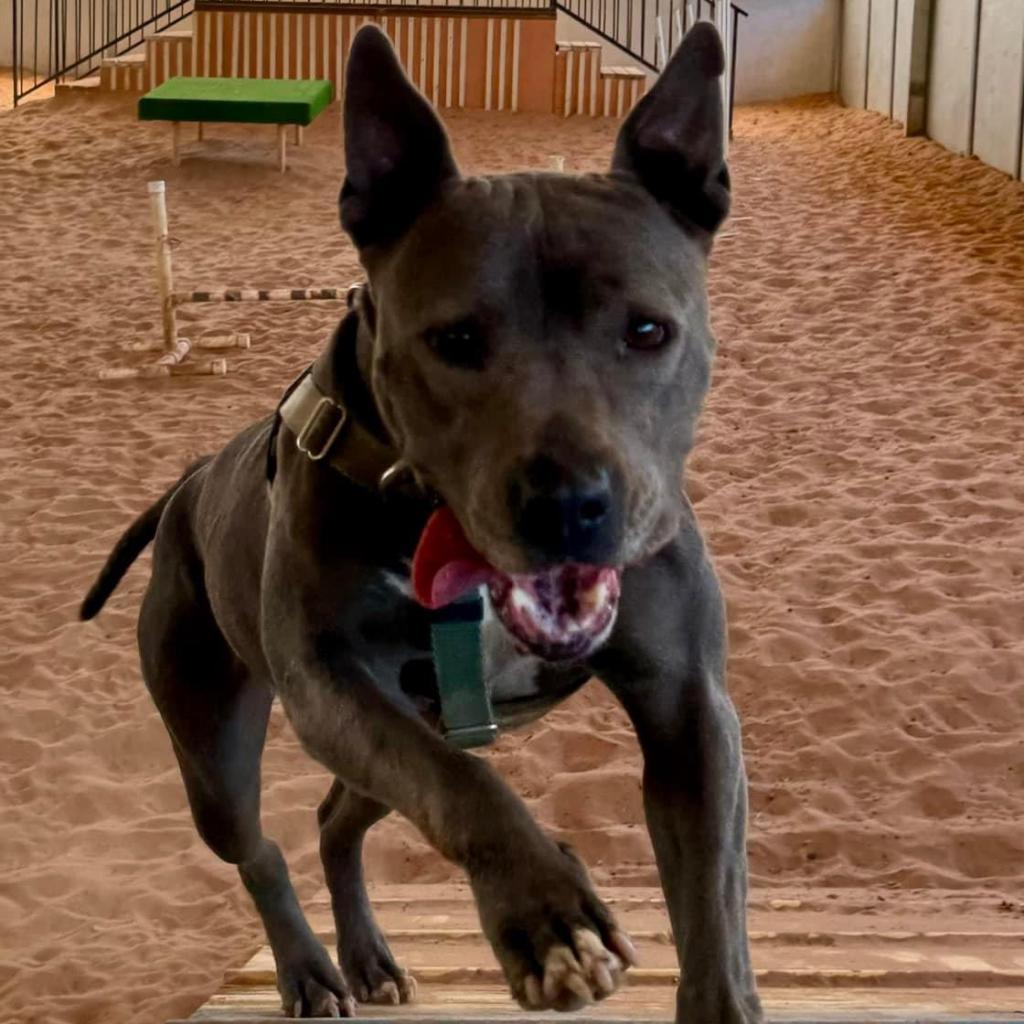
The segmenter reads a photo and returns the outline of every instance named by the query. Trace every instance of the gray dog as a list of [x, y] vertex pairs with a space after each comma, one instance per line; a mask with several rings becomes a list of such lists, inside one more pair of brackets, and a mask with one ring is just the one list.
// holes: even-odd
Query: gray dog
[[[395, 962], [372, 916], [360, 866], [363, 835], [393, 809], [468, 874], [484, 930], [516, 999], [525, 1009], [571, 1009], [614, 992], [635, 954], [574, 855], [544, 834], [487, 763], [442, 738], [430, 642], [431, 612], [479, 586], [489, 592], [486, 662], [493, 709], [502, 726], [536, 719], [596, 674], [627, 709], [644, 751], [644, 803], [682, 968], [676, 1020], [696, 1024], [761, 1020], [746, 936], [745, 785], [738, 720], [725, 688], [724, 617], [718, 584], [680, 480], [708, 383], [713, 349], [704, 280], [711, 241], [730, 204], [720, 94], [723, 48], [710, 24], [691, 30], [655, 86], [623, 124], [609, 174], [461, 177], [436, 114], [405, 77], [384, 35], [364, 27], [351, 50], [345, 105], [347, 176], [340, 198], [341, 220], [359, 251], [368, 281], [316, 363], [293, 385], [278, 411], [191, 468], [121, 539], [81, 609], [83, 619], [95, 616], [141, 549], [155, 539], [152, 574], [137, 628], [144, 678], [170, 733], [199, 833], [217, 855], [236, 865], [266, 927], [285, 1010], [295, 1016], [352, 1016], [356, 1001], [404, 1003], [414, 996], [414, 982]], [[278, 847], [260, 832], [260, 762], [270, 707], [278, 697], [305, 748], [336, 776], [319, 812], [322, 857], [337, 926], [339, 971], [303, 917]]]

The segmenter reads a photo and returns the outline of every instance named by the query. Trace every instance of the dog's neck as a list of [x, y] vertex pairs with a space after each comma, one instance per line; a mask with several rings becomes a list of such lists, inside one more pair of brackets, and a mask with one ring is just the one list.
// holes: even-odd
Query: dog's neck
[[[373, 332], [360, 305], [356, 303], [339, 326], [311, 370], [314, 381], [323, 393], [345, 407], [350, 417], [383, 444], [394, 444], [380, 415], [371, 385], [371, 367], [373, 343]], [[395, 458], [400, 457], [396, 448]]]
[[374, 336], [369, 326], [360, 317], [356, 340], [356, 369], [374, 403], [374, 408], [379, 418], [376, 402], [373, 398], [372, 383], [372, 366], [374, 346]]

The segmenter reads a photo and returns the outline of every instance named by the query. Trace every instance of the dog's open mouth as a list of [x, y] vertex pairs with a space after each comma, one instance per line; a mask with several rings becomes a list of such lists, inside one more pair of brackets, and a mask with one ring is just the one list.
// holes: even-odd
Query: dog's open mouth
[[619, 571], [613, 568], [565, 563], [532, 575], [508, 575], [495, 568], [472, 546], [454, 514], [446, 506], [432, 515], [422, 534], [413, 561], [412, 577], [415, 596], [425, 607], [436, 608], [447, 605], [471, 589], [487, 584], [493, 608], [509, 634], [526, 650], [548, 661], [575, 659], [588, 655], [607, 639], [615, 622], [619, 595]]

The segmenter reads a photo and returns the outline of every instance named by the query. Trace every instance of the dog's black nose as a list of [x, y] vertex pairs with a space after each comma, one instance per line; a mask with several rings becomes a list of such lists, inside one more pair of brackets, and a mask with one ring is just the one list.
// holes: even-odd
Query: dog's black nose
[[533, 555], [547, 562], [571, 561], [586, 564], [604, 564], [613, 557], [618, 546], [621, 516], [617, 513], [612, 476], [608, 469], [601, 467], [570, 469], [549, 456], [542, 455], [532, 458], [513, 474], [509, 487], [509, 501], [517, 534]]

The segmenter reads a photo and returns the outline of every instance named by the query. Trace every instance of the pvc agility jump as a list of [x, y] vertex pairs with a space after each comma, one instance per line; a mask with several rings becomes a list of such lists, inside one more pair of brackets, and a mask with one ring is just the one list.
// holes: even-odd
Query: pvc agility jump
[[223, 375], [229, 370], [225, 357], [193, 358], [194, 350], [250, 349], [251, 340], [248, 332], [206, 337], [191, 340], [178, 334], [176, 307], [190, 304], [266, 301], [346, 301], [349, 287], [291, 288], [255, 289], [235, 288], [174, 292], [171, 247], [168, 230], [165, 181], [153, 181], [148, 184], [151, 215], [155, 238], [156, 274], [157, 290], [161, 308], [162, 338], [160, 342], [141, 342], [132, 346], [132, 351], [162, 352], [155, 364], [139, 367], [112, 367], [101, 369], [99, 379], [111, 380], [200, 375]]

